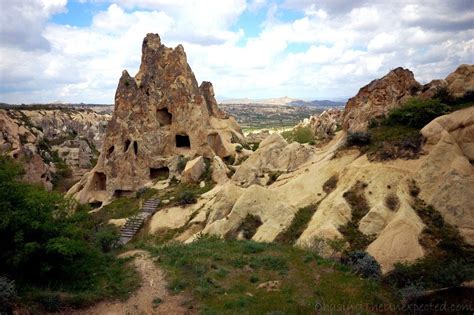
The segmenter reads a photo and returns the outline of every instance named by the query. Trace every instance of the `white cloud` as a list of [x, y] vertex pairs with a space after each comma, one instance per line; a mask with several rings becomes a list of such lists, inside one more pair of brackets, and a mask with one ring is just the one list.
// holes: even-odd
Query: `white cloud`
[[[263, 0], [223, 0], [219, 1], [205, 0], [115, 0], [104, 10], [96, 13], [89, 27], [76, 27], [46, 23], [51, 14], [65, 10], [65, 0], [32, 0], [33, 2], [21, 1], [0, 14], [0, 22], [9, 23], [20, 12], [19, 22], [1, 30], [0, 67], [0, 101], [13, 102], [45, 102], [57, 100], [112, 103], [116, 86], [122, 70], [127, 68], [132, 75], [139, 69], [142, 38], [149, 32], [159, 33], [164, 44], [173, 47], [181, 43], [185, 48], [189, 62], [198, 80], [212, 80], [217, 96], [234, 97], [275, 97], [284, 95], [311, 98], [334, 98], [354, 95], [360, 87], [398, 66], [409, 67], [422, 82], [444, 77], [460, 63], [474, 63], [473, 25], [465, 26], [472, 14], [464, 8], [440, 2], [429, 6], [406, 1], [402, 7], [396, 3], [379, 1], [366, 5], [364, 1], [356, 1], [349, 6], [347, 1], [295, 1], [279, 5]], [[252, 13], [264, 8], [268, 11], [267, 20], [260, 25], [258, 36], [245, 39], [243, 30], [231, 27], [246, 9]], [[291, 20], [280, 20], [285, 6], [300, 10], [302, 17]], [[459, 16], [462, 23], [454, 21], [450, 16]]]

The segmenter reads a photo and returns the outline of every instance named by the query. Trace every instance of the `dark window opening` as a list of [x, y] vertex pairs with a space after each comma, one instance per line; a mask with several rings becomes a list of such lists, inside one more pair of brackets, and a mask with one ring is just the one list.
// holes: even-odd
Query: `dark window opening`
[[190, 148], [190, 141], [189, 136], [185, 135], [176, 135], [176, 147], [179, 147]]
[[130, 145], [131, 141], [127, 139], [125, 142], [124, 147], [124, 151], [125, 153], [128, 149]]
[[114, 146], [111, 146], [108, 150], [106, 156], [108, 158], [110, 157], [114, 150]]
[[172, 120], [172, 114], [168, 112], [168, 110], [166, 107], [162, 109], [158, 109], [156, 114], [158, 122], [159, 122], [160, 126], [170, 125]]
[[115, 190], [113, 196], [118, 198], [121, 197], [132, 197], [134, 194], [134, 192], [129, 190]]
[[150, 179], [156, 179], [163, 180], [168, 179], [169, 175], [169, 168], [167, 167], [162, 167], [160, 168], [150, 168]]
[[93, 178], [93, 186], [95, 190], [106, 190], [106, 176], [104, 173], [100, 172], [95, 172]]
[[134, 141], [133, 146], [134, 150], [134, 154], [137, 155], [138, 153], [138, 145], [136, 141]]

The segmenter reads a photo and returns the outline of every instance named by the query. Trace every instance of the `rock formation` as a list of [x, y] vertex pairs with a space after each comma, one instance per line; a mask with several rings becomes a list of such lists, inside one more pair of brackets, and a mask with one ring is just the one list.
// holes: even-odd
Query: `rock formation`
[[421, 85], [415, 80], [414, 75], [410, 70], [401, 68], [396, 68], [380, 79], [375, 80], [360, 89], [356, 96], [348, 100], [344, 111], [343, 120], [343, 129], [351, 131], [358, 131], [367, 129], [368, 124], [370, 120], [383, 117], [392, 109], [400, 106], [409, 98], [416, 95]]
[[296, 128], [301, 127], [309, 127], [313, 132], [316, 138], [320, 140], [324, 139], [328, 139], [333, 137], [335, 132], [341, 127], [343, 111], [336, 109], [329, 109], [324, 111], [319, 115], [313, 115], [308, 118], [304, 119], [301, 123], [296, 126]]
[[[473, 124], [474, 106], [435, 119], [421, 130], [426, 142], [423, 146], [423, 153], [418, 159], [408, 160], [399, 159], [380, 162], [370, 161], [367, 156], [356, 149], [338, 151], [345, 141], [345, 131], [337, 133], [331, 141], [319, 148], [296, 144], [288, 144], [277, 134], [273, 134], [260, 143], [260, 147], [246, 160], [238, 166], [232, 178], [223, 182], [201, 197], [196, 204], [187, 206], [180, 213], [179, 227], [185, 231], [175, 239], [191, 243], [201, 232], [225, 237], [243, 237], [242, 228], [249, 217], [258, 223], [255, 234], [249, 237], [256, 241], [273, 242], [288, 229], [298, 211], [305, 207], [312, 207], [315, 211], [301, 235], [294, 235], [291, 241], [298, 246], [314, 246], [320, 238], [339, 238], [344, 236], [343, 229], [349, 223], [353, 224], [370, 240], [366, 249], [381, 264], [383, 272], [389, 272], [396, 262], [412, 262], [424, 256], [431, 249], [422, 241], [424, 230], [428, 223], [419, 215], [417, 204], [420, 199], [434, 207], [448, 223], [458, 228], [467, 243], [474, 244], [472, 201], [474, 197], [473, 141], [474, 137]], [[401, 104], [397, 97], [407, 97], [413, 93], [410, 87], [419, 87], [410, 71], [396, 68], [391, 74], [370, 84], [348, 103], [344, 116], [349, 130], [359, 130], [365, 127], [372, 115], [386, 113], [384, 106], [392, 108]], [[354, 209], [349, 192], [355, 193], [366, 203], [365, 211], [360, 218], [354, 219]], [[362, 107], [363, 93], [367, 100]], [[277, 173], [271, 182], [269, 176]], [[154, 221], [159, 224], [158, 214]], [[167, 220], [173, 221], [170, 213]], [[468, 84], [464, 93], [470, 89]]]
[[440, 79], [434, 80], [423, 86], [421, 95], [421, 98], [425, 99], [435, 97], [442, 89], [446, 89], [446, 91], [453, 97], [459, 98], [464, 96], [468, 93], [474, 93], [474, 65], [469, 65], [463, 64], [458, 67], [454, 72], [450, 74], [444, 79], [438, 80]]
[[469, 93], [474, 93], [474, 65], [470, 65], [462, 64], [454, 72], [450, 74], [443, 80], [434, 80], [427, 84], [422, 86], [416, 81], [413, 74], [409, 69], [397, 68], [391, 71], [385, 76], [379, 79], [373, 81], [359, 90], [358, 94], [347, 102], [343, 117], [343, 129], [350, 131], [361, 131], [366, 130], [371, 119], [383, 118], [389, 112], [394, 108], [402, 106], [410, 97], [416, 96], [425, 99], [434, 97], [443, 89], [453, 97], [459, 98], [464, 96]]
[[203, 82], [199, 87], [192, 71], [187, 62], [183, 47], [179, 45], [174, 49], [163, 46], [158, 34], [147, 34], [143, 42], [141, 63], [139, 72], [132, 78], [127, 71], [123, 71], [115, 96], [115, 109], [111, 120], [107, 128], [105, 139], [96, 167], [71, 189], [70, 193], [75, 195], [81, 202], [102, 202], [113, 196], [118, 196], [135, 191], [147, 182], [164, 174], [179, 177], [177, 162], [180, 155], [192, 159], [197, 155], [210, 158], [216, 155], [222, 158], [234, 156], [236, 143], [244, 143], [244, 138], [238, 125], [232, 117], [227, 117], [218, 109], [211, 82]]
[[[99, 114], [89, 110], [79, 110], [72, 108], [48, 109], [32, 106], [28, 109], [0, 109], [0, 153], [5, 153], [18, 160], [24, 161], [25, 175], [25, 180], [32, 183], [39, 183], [48, 189], [52, 189], [52, 180], [57, 172], [56, 164], [58, 159], [63, 160], [72, 172], [70, 180], [75, 181], [79, 180], [83, 174], [92, 168], [97, 156], [96, 148], [100, 148], [107, 123], [110, 118], [109, 114]], [[57, 153], [57, 157], [52, 156]]]

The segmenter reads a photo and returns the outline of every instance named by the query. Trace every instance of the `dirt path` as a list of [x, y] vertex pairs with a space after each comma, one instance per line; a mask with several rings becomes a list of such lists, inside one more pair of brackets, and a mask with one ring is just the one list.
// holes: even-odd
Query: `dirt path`
[[[126, 301], [118, 301], [114, 302], [108, 301], [102, 302], [88, 309], [79, 311], [72, 313], [75, 315], [113, 315], [117, 314], [121, 315], [148, 314], [192, 314], [195, 313], [182, 306], [185, 299], [182, 295], [171, 295], [167, 292], [164, 272], [155, 264], [147, 251], [137, 250], [124, 253], [119, 257], [126, 257], [135, 256], [133, 263], [142, 278], [142, 286]], [[162, 302], [156, 303], [158, 297]]]

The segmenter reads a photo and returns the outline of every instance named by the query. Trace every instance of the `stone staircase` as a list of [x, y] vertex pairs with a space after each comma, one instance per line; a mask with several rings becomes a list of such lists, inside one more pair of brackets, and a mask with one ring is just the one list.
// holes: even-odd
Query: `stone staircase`
[[127, 219], [126, 224], [122, 228], [120, 232], [120, 237], [118, 241], [118, 245], [124, 245], [128, 243], [137, 233], [147, 220], [149, 218], [156, 212], [156, 209], [161, 202], [157, 199], [149, 199], [145, 201], [140, 211], [137, 215], [132, 216]]

